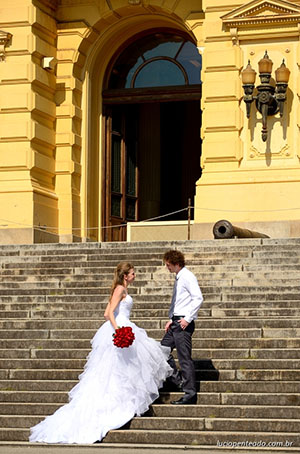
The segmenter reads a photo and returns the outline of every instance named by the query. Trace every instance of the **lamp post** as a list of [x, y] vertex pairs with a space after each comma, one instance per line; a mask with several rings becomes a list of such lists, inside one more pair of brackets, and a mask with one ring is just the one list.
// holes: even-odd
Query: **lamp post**
[[242, 80], [244, 92], [244, 99], [246, 106], [247, 117], [250, 118], [251, 105], [254, 99], [258, 111], [262, 114], [262, 140], [267, 141], [267, 117], [274, 115], [279, 111], [282, 118], [283, 114], [283, 107], [286, 100], [286, 94], [290, 72], [283, 61], [280, 67], [275, 71], [276, 83], [276, 87], [270, 84], [273, 62], [269, 57], [266, 50], [264, 57], [258, 63], [261, 84], [257, 86], [257, 95], [253, 96], [256, 74], [255, 70], [251, 67], [249, 60], [247, 67], [242, 72]]

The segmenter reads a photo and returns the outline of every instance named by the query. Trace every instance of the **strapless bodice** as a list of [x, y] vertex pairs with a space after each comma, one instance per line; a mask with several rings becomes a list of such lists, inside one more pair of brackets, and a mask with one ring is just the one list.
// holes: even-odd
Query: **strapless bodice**
[[131, 317], [130, 316], [131, 309], [133, 304], [133, 300], [131, 296], [127, 294], [125, 298], [122, 300], [120, 302], [117, 308], [114, 313], [115, 317], [119, 316], [117, 315], [122, 315], [126, 317], [127, 318]]

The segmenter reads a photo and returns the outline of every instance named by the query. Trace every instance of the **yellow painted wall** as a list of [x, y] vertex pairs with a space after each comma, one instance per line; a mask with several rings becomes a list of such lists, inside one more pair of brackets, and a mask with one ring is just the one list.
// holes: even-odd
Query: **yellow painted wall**
[[[203, 57], [203, 96], [202, 100], [203, 116], [203, 174], [197, 185], [195, 223], [214, 222], [225, 218], [237, 224], [252, 223], [265, 223], [276, 222], [278, 235], [287, 236], [295, 234], [295, 224], [300, 218], [300, 208], [298, 197], [300, 176], [299, 159], [299, 34], [296, 17], [292, 22], [276, 20], [276, 1], [273, 10], [252, 12], [247, 10], [247, 3], [244, 7], [244, 17], [269, 14], [275, 18], [274, 22], [264, 24], [249, 20], [247, 25], [238, 24], [237, 29], [224, 26], [223, 17], [235, 8], [233, 3], [229, 6], [222, 1], [213, 3], [208, 1], [204, 3], [205, 20], [204, 27], [205, 43]], [[273, 77], [283, 58], [291, 72], [283, 119], [279, 114], [268, 118], [268, 139], [264, 143], [261, 138], [262, 119], [261, 115], [252, 104], [250, 120], [247, 119], [240, 73], [250, 59], [253, 68], [258, 72], [258, 62], [263, 56], [266, 49], [270, 58], [273, 62]], [[298, 4], [294, 2], [295, 11], [299, 10]], [[257, 74], [256, 85], [261, 83]], [[287, 223], [291, 224], [290, 229], [286, 229]], [[232, 13], [233, 18], [239, 13]], [[300, 230], [298, 225], [297, 235]]]
[[[0, 242], [73, 241], [87, 238], [101, 240], [101, 201], [102, 189], [103, 130], [101, 93], [104, 75], [111, 58], [125, 41], [141, 31], [159, 27], [169, 27], [187, 32], [196, 41], [203, 56], [202, 139], [202, 178], [198, 181], [195, 202], [195, 229], [201, 238], [201, 224], [206, 225], [225, 218], [235, 223], [276, 222], [284, 237], [297, 230], [296, 226], [300, 218], [297, 199], [300, 180], [299, 155], [299, 73], [300, 59], [299, 32], [296, 18], [299, 2], [290, 3], [289, 17], [295, 17], [291, 22], [277, 21], [269, 24], [226, 26], [226, 14], [236, 20], [241, 3], [234, 0], [176, 0], [116, 0], [108, 2], [101, 0], [14, 0], [0, 5], [0, 134]], [[249, 59], [255, 69], [266, 48], [276, 70], [284, 57], [291, 73], [284, 116], [281, 120], [278, 114], [268, 120], [269, 138], [264, 144], [261, 139], [261, 116], [253, 106], [250, 120], [246, 119], [240, 73]], [[53, 57], [54, 68], [45, 67], [45, 57]], [[275, 16], [280, 14], [275, 5], [267, 14]], [[244, 16], [256, 15], [245, 7]], [[289, 230], [286, 226], [290, 224], [294, 227]], [[281, 231], [280, 222], [285, 226]]]

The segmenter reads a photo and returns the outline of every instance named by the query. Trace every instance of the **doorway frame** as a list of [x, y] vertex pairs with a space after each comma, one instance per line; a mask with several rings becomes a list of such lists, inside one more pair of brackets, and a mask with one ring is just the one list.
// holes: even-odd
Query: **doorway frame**
[[[107, 113], [111, 111], [110, 106], [117, 105], [145, 103], [157, 103], [183, 101], [199, 101], [199, 110], [202, 90], [202, 84], [197, 85], [174, 87], [162, 87], [130, 89], [114, 90], [103, 90], [103, 113], [104, 135], [105, 139], [103, 156], [104, 172], [102, 172], [104, 179], [102, 187], [106, 189], [102, 194], [102, 224], [107, 227], [102, 236], [102, 241], [112, 241], [114, 235], [109, 232], [111, 225], [111, 206], [110, 202], [111, 194], [111, 138], [111, 128], [112, 116], [108, 117]], [[120, 226], [120, 231], [118, 241], [126, 241], [126, 226]], [[123, 168], [121, 178], [124, 179], [124, 170]], [[138, 188], [139, 182], [136, 183]], [[137, 179], [138, 177], [138, 169], [137, 171]], [[138, 207], [137, 209], [137, 217], [138, 215]]]

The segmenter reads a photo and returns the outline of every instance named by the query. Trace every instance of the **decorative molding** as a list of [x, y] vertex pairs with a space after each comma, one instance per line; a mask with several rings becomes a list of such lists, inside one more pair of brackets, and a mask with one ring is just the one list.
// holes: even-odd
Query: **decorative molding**
[[233, 45], [239, 45], [238, 32], [237, 28], [230, 28], [230, 29], [231, 38]]
[[141, 4], [141, 0], [128, 0], [128, 3], [132, 5], [137, 5]]
[[[275, 158], [279, 159], [287, 158], [291, 158], [292, 156], [289, 144], [285, 144], [276, 150], [275, 147], [272, 147], [272, 152], [271, 152], [273, 160]], [[266, 155], [267, 152], [265, 148], [264, 149], [260, 149], [256, 147], [252, 144], [249, 151], [249, 158], [250, 160], [265, 159]]]
[[278, 25], [289, 25], [293, 24], [297, 25], [300, 21], [300, 6], [297, 5], [284, 0], [254, 0], [235, 9], [221, 17], [223, 23], [226, 29], [245, 29], [261, 27], [266, 27]]
[[3, 31], [0, 30], [0, 62], [5, 60], [5, 49], [11, 40], [12, 36], [10, 33]]

